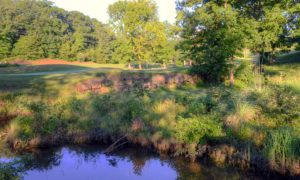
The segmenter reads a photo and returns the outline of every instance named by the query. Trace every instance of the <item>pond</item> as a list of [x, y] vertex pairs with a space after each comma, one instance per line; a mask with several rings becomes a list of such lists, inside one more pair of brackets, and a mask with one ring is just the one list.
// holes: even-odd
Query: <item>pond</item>
[[59, 179], [70, 180], [82, 179], [86, 180], [107, 179], [109, 180], [120, 179], [124, 180], [145, 179], [165, 180], [182, 179], [249, 179], [257, 178], [236, 169], [230, 168], [225, 168], [217, 167], [208, 162], [200, 161], [192, 163], [188, 159], [181, 157], [172, 157], [164, 155], [159, 155], [140, 148], [127, 147], [110, 154], [104, 154], [105, 147], [93, 145], [86, 145], [82, 146], [67, 146], [58, 148], [46, 149], [41, 149], [26, 156], [10, 158], [4, 157], [0, 158], [0, 162], [18, 160], [22, 166], [22, 177], [26, 180], [61, 180]]

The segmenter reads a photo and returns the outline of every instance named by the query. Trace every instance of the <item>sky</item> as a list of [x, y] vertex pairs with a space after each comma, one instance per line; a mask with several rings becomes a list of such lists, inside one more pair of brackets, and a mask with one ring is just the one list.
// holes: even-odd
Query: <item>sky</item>
[[[119, 1], [117, 0], [52, 0], [55, 4], [55, 5], [59, 7], [67, 10], [70, 11], [76, 10], [85, 14], [93, 18], [95, 18], [101, 21], [102, 22], [107, 23], [109, 17], [107, 13], [107, 9], [109, 5], [113, 3]], [[161, 21], [169, 21], [170, 23], [174, 23], [175, 21], [176, 12], [175, 7], [175, 0], [153, 0], [157, 3], [159, 16]]]

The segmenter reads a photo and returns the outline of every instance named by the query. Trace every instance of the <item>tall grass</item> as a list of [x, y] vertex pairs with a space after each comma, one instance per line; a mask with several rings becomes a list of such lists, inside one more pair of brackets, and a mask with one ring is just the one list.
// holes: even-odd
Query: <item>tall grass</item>
[[282, 166], [284, 167], [293, 165], [294, 162], [299, 162], [300, 155], [299, 152], [299, 139], [294, 136], [290, 128], [282, 128], [278, 129], [269, 131], [267, 139], [264, 145], [264, 153], [268, 158], [270, 160], [277, 165]]

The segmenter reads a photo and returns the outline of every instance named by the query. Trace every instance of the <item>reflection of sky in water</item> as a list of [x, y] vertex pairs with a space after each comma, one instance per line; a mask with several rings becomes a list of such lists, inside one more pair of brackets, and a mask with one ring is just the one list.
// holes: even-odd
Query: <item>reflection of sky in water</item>
[[13, 158], [0, 157], [0, 163], [8, 163], [13, 161]]
[[127, 157], [111, 156], [107, 156], [101, 153], [97, 153], [92, 156], [87, 157], [83, 154], [79, 154], [73, 151], [66, 148], [63, 148], [61, 151], [62, 157], [59, 165], [45, 171], [41, 170], [28, 170], [24, 176], [25, 180], [72, 180], [81, 179], [85, 180], [104, 179], [112, 180], [116, 179], [120, 179], [124, 180], [128, 179], [132, 180], [137, 179], [153, 179], [157, 180], [160, 179], [165, 180], [172, 179], [176, 179], [177, 175], [176, 171], [166, 163], [162, 163], [158, 158], [153, 158], [146, 160], [144, 165], [142, 161], [142, 168], [140, 174], [135, 171], [136, 168], [132, 160]]

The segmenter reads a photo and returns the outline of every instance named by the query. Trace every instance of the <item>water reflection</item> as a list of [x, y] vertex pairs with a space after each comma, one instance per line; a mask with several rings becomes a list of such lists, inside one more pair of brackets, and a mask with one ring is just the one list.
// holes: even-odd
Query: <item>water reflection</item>
[[41, 150], [29, 155], [23, 156], [20, 161], [22, 165], [23, 177], [26, 180], [45, 180], [49, 179], [57, 180], [61, 179], [68, 180], [82, 179], [86, 180], [103, 179], [131, 179], [154, 179], [156, 180], [161, 179], [165, 180], [172, 179], [242, 179], [248, 178], [245, 175], [237, 171], [213, 166], [208, 163], [191, 163], [183, 158], [172, 158], [159, 156], [144, 149], [134, 148], [126, 148], [108, 155], [103, 154], [104, 148], [99, 146], [67, 146], [69, 147], [58, 148], [47, 150]]

